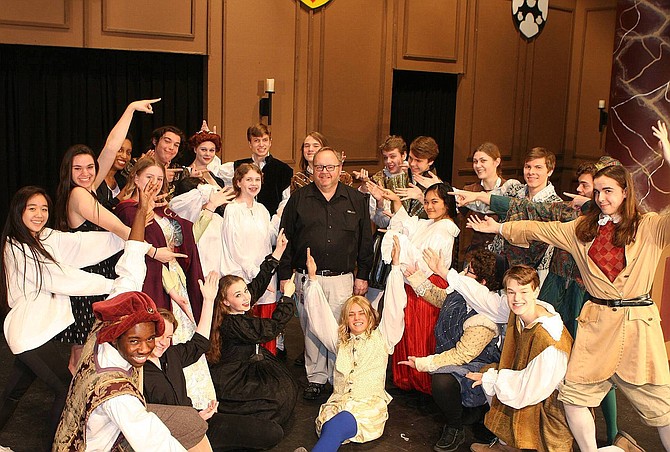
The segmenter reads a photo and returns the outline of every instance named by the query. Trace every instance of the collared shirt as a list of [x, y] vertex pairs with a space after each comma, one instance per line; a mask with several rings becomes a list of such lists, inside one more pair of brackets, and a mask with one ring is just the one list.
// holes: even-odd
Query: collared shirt
[[281, 225], [288, 239], [288, 246], [282, 257], [278, 275], [281, 280], [290, 278], [292, 269], [306, 269], [306, 250], [309, 246], [319, 270], [329, 270], [335, 272], [352, 272], [357, 268], [357, 278], [367, 280], [371, 268], [373, 255], [371, 228], [367, 201], [364, 196], [356, 190], [339, 182], [336, 191], [328, 202], [315, 184], [310, 184], [295, 191], [289, 200], [283, 212]]

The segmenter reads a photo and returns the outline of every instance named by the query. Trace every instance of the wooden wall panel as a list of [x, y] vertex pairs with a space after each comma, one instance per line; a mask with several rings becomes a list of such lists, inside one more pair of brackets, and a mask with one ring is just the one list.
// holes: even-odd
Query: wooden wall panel
[[564, 138], [568, 100], [574, 9], [557, 8], [550, 6], [547, 23], [539, 38], [533, 41], [532, 57], [530, 60], [532, 67], [525, 82], [529, 88], [530, 101], [527, 122], [527, 140], [525, 149], [520, 149], [522, 155], [531, 148], [539, 146], [544, 147], [555, 153], [560, 164], [564, 153]]
[[468, 4], [467, 0], [423, 0], [419, 2], [408, 0], [396, 0], [397, 23], [395, 40], [396, 46], [394, 68], [408, 70], [455, 73], [463, 73], [465, 69], [465, 51], [467, 14]]
[[142, 50], [202, 54], [207, 54], [207, 0], [146, 0], [139, 2], [132, 0], [102, 0], [89, 3], [86, 11], [86, 24], [85, 47]]
[[[479, 144], [490, 140], [498, 145], [505, 161], [509, 161], [514, 142], [515, 123], [519, 120], [518, 107], [515, 100], [518, 94], [519, 61], [522, 54], [521, 43], [513, 27], [509, 27], [509, 19], [508, 14], [510, 6], [508, 1], [494, 0], [484, 6], [480, 3], [477, 9], [476, 26], [478, 30], [473, 58], [472, 68], [475, 84], [472, 99], [473, 106], [470, 147], [467, 151], [467, 157]], [[466, 166], [468, 173], [474, 176], [470, 162]]]
[[382, 105], [379, 100], [390, 95], [390, 86], [385, 85], [386, 21], [387, 10], [374, 2], [361, 2], [357, 0], [338, 0], [322, 11], [323, 27], [321, 38], [320, 67], [320, 107], [318, 113], [318, 126], [334, 147], [346, 151], [348, 163], [378, 161], [376, 150], [381, 132]]
[[596, 160], [603, 154], [604, 136], [598, 130], [599, 112], [597, 108], [598, 100], [609, 98], [612, 57], [616, 19], [617, 0], [578, 0], [575, 18], [575, 28], [573, 41], [570, 86], [565, 138], [565, 158], [561, 184], [563, 190], [573, 191], [576, 183], [575, 170], [580, 163], [587, 160]]
[[83, 14], [83, 0], [4, 0], [0, 9], [0, 42], [11, 44], [46, 45], [54, 46], [81, 47], [84, 41]]
[[[405, 1], [402, 58], [410, 59], [455, 62], [459, 58], [460, 42], [458, 14], [459, 0], [426, 0], [421, 2]], [[430, 30], [429, 34], [425, 30]]]
[[222, 130], [225, 161], [250, 156], [246, 133], [247, 127], [260, 121], [259, 110], [259, 99], [264, 96], [264, 79], [274, 77], [276, 93], [273, 97], [272, 133], [273, 139], [272, 154], [291, 164], [295, 161], [294, 150], [296, 141], [304, 138], [294, 136], [294, 101], [296, 94], [295, 77], [300, 58], [296, 30], [303, 14], [294, 2], [269, 2], [261, 0], [224, 1], [223, 20], [223, 122]]
[[575, 68], [579, 71], [579, 94], [576, 99], [578, 103], [577, 115], [575, 119], [576, 132], [573, 153], [574, 159], [590, 159], [594, 160], [602, 156], [602, 145], [598, 128], [599, 113], [597, 106], [600, 99], [608, 101], [610, 88], [610, 77], [612, 62], [611, 51], [614, 41], [616, 14], [616, 8], [614, 4], [611, 8], [589, 8], [585, 11], [584, 28], [583, 50], [580, 67]]

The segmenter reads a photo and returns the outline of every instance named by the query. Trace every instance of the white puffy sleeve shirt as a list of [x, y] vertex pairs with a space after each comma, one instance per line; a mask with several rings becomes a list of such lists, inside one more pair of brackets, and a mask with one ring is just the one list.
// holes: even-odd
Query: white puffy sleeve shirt
[[[233, 202], [227, 205], [224, 213], [222, 229], [223, 241], [223, 255], [222, 266], [223, 274], [230, 274], [242, 277], [248, 284], [257, 275], [260, 269], [260, 265], [268, 254], [273, 252], [273, 242], [276, 241], [277, 231], [271, 222], [269, 213], [263, 205], [255, 201], [250, 208], [245, 203]], [[277, 293], [266, 291], [256, 304], [267, 304], [275, 302]], [[273, 276], [270, 284], [274, 287], [276, 283], [276, 276]]]
[[5, 337], [12, 353], [17, 354], [34, 349], [44, 344], [74, 322], [69, 296], [107, 295], [112, 288], [113, 281], [96, 274], [84, 272], [80, 268], [95, 264], [115, 254], [123, 248], [124, 241], [110, 232], [81, 232], [71, 233], [57, 231], [45, 228], [40, 235], [40, 240], [56, 262], [47, 261], [40, 256], [37, 261], [37, 265], [41, 271], [41, 277], [31, 252], [26, 246], [8, 241], [4, 247], [8, 287], [8, 300], [10, 311], [5, 319], [4, 326]]
[[391, 219], [388, 230], [382, 241], [382, 257], [385, 263], [390, 263], [394, 235], [399, 236], [401, 252], [400, 259], [402, 269], [405, 270], [408, 264], [415, 264], [428, 277], [433, 273], [424, 261], [422, 251], [429, 248], [441, 254], [444, 263], [447, 268], [451, 267], [454, 241], [461, 231], [451, 219], [443, 219], [438, 221], [421, 219], [413, 216], [409, 216], [403, 207], [397, 211]]

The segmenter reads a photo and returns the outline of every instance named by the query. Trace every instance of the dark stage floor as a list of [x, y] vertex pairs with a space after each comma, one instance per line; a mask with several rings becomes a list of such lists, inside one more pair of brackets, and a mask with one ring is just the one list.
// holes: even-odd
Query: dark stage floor
[[[389, 407], [390, 418], [386, 425], [384, 435], [378, 440], [365, 444], [354, 444], [343, 446], [340, 450], [347, 451], [430, 451], [440, 435], [442, 423], [441, 415], [434, 410], [434, 405], [424, 403], [421, 407], [417, 407], [417, 397], [393, 391], [394, 399]], [[21, 402], [14, 416], [0, 435], [0, 445], [10, 447], [16, 452], [44, 450], [45, 433], [47, 428], [48, 410], [51, 404], [51, 397], [45, 385], [37, 381]], [[292, 424], [288, 427], [283, 442], [273, 450], [291, 452], [299, 446], [311, 447], [315, 442], [314, 422], [320, 403], [326, 400], [326, 396], [320, 401], [304, 401], [301, 396], [297, 403]], [[618, 400], [619, 416], [619, 427], [630, 434], [649, 452], [663, 450], [656, 430], [642, 425], [639, 418], [625, 398], [621, 395]], [[286, 336], [289, 349], [287, 366], [302, 385], [306, 384], [304, 369], [293, 365], [293, 361], [302, 350], [302, 336], [298, 320], [294, 319], [290, 322]], [[4, 386], [13, 357], [2, 339], [0, 347], [0, 384]], [[604, 423], [597, 409], [598, 437], [604, 439], [605, 435]], [[471, 432], [466, 429], [466, 442], [458, 451], [468, 451], [472, 438]], [[387, 389], [392, 391], [392, 385], [387, 384]]]

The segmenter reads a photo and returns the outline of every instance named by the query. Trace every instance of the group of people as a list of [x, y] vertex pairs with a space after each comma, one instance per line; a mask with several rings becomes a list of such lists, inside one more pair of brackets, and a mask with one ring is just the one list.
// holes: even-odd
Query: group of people
[[[55, 205], [42, 187], [23, 187], [13, 197], [2, 237], [0, 304], [5, 308], [4, 334], [15, 360], [0, 400], [0, 430], [37, 377], [55, 393], [50, 426], [53, 450], [199, 450], [270, 449], [281, 442], [298, 397], [324, 401], [315, 422], [318, 439], [310, 450], [333, 451], [345, 442], [369, 442], [382, 436], [392, 397], [385, 391], [388, 356], [392, 355], [393, 383], [398, 389], [432, 397], [444, 416], [444, 428], [433, 449], [453, 452], [465, 442], [464, 425], [473, 424], [474, 450], [572, 450], [573, 437], [582, 451], [636, 449], [633, 438], [617, 430], [614, 385], [628, 397], [646, 424], [657, 427], [666, 451], [670, 449], [670, 377], [658, 312], [649, 294], [660, 252], [670, 243], [670, 216], [639, 212], [630, 172], [609, 157], [578, 167], [578, 194], [563, 202], [549, 180], [557, 162], [552, 152], [535, 147], [524, 157], [524, 183], [501, 178], [501, 153], [493, 143], [484, 143], [472, 153], [473, 169], [479, 181], [460, 190], [436, 177], [432, 166], [440, 151], [434, 139], [421, 135], [408, 146], [400, 136], [389, 136], [379, 148], [385, 167], [377, 173], [343, 171], [344, 154], [330, 147], [321, 132], [309, 132], [302, 144], [299, 173], [271, 154], [272, 138], [267, 125], [255, 124], [246, 131], [252, 157], [234, 162], [221, 162], [221, 137], [205, 123], [188, 139], [174, 125], [155, 129], [148, 151], [133, 160], [129, 129], [135, 111], [151, 114], [158, 99], [131, 102], [111, 132], [99, 156], [85, 145], [71, 146], [63, 156]], [[304, 335], [304, 353], [295, 361], [304, 367], [308, 384], [302, 390], [282, 361], [286, 354], [283, 331], [297, 313]], [[601, 404], [608, 424], [608, 446], [598, 450], [591, 408]], [[666, 125], [659, 121], [652, 130], [669, 165], [670, 150]], [[69, 358], [63, 356], [60, 341], [71, 345]], [[179, 154], [183, 142], [190, 151]]]

